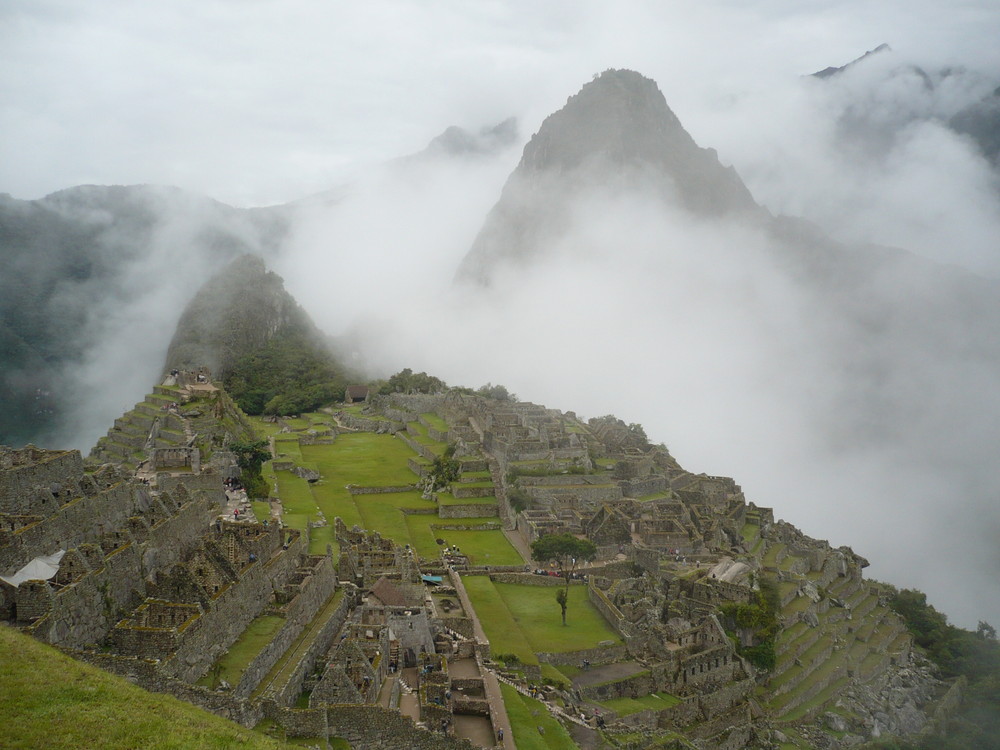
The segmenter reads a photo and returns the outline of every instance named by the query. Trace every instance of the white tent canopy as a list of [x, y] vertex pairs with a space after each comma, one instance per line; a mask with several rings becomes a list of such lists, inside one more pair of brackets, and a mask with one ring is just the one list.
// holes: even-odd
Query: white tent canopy
[[45, 556], [36, 557], [11, 576], [0, 576], [1, 580], [15, 587], [24, 581], [33, 580], [50, 580], [58, 571], [60, 562], [66, 551], [60, 550], [53, 554]]

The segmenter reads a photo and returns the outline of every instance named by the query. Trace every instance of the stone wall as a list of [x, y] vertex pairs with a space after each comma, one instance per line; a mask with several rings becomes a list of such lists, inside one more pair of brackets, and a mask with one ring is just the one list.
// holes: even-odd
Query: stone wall
[[453, 496], [457, 499], [477, 498], [486, 497], [490, 497], [494, 495], [494, 486], [469, 486], [465, 484], [458, 483], [451, 486]]
[[656, 685], [651, 672], [643, 672], [627, 678], [581, 687], [580, 692], [583, 697], [589, 700], [602, 700], [626, 697], [638, 697], [648, 695], [656, 691]]
[[632, 479], [619, 481], [619, 486], [624, 496], [629, 497], [637, 498], [656, 493], [665, 492], [670, 486], [669, 480], [664, 475], [656, 475], [641, 479]]
[[[332, 705], [326, 708], [326, 730], [330, 736], [340, 737], [348, 741], [352, 746], [369, 750], [397, 750], [402, 747], [412, 750], [479, 750], [467, 740], [418, 728], [411, 719], [395, 711], [378, 706]], [[310, 729], [316, 724], [309, 724], [309, 731], [298, 736], [318, 736]], [[282, 719], [275, 716], [275, 720], [291, 731]]]
[[274, 665], [294, 642], [335, 592], [337, 580], [332, 560], [323, 556], [313, 568], [311, 576], [301, 592], [287, 605], [285, 613], [285, 623], [266, 646], [262, 648], [247, 667], [233, 693], [239, 697], [249, 697]]
[[391, 494], [409, 492], [416, 490], [416, 484], [380, 487], [366, 487], [355, 485], [347, 485], [346, 489], [352, 495], [385, 494]]
[[36, 487], [42, 487], [48, 492], [53, 485], [60, 485], [76, 479], [83, 474], [83, 461], [79, 451], [51, 451], [38, 449], [30, 445], [17, 451], [0, 445], [0, 513], [21, 514], [34, 514], [40, 512], [38, 499], [35, 492]]
[[[543, 575], [527, 572], [499, 572], [490, 574], [491, 580], [498, 583], [509, 583], [548, 587], [565, 586], [566, 582], [564, 578], [555, 576]], [[570, 579], [570, 585], [586, 585], [585, 581], [581, 579]]]
[[161, 472], [156, 475], [156, 487], [162, 491], [174, 491], [177, 486], [182, 484], [190, 491], [200, 491], [213, 493], [220, 498], [220, 502], [224, 502], [224, 496], [221, 476], [212, 469], [208, 468], [198, 474], [188, 473], [173, 474]]
[[382, 418], [366, 417], [341, 411], [337, 413], [337, 419], [344, 426], [358, 431], [378, 433], [392, 433], [404, 430], [406, 426], [404, 422], [391, 419]]
[[404, 432], [399, 432], [395, 434], [415, 452], [423, 458], [429, 461], [434, 461], [436, 456], [432, 450], [410, 437]]
[[[151, 527], [146, 526], [146, 516], [131, 519], [128, 530], [119, 534], [120, 545], [105, 554], [98, 545], [81, 545], [82, 575], [61, 585], [42, 584], [52, 590], [47, 598], [49, 609], [44, 621], [36, 623], [35, 636], [42, 640], [72, 648], [80, 648], [102, 641], [122, 614], [136, 607], [147, 592], [146, 577], [150, 572], [167, 568], [187, 556], [198, 543], [215, 506], [206, 498], [195, 496], [175, 510], [175, 514], [161, 518]], [[24, 595], [33, 600], [38, 598], [37, 592], [25, 588]], [[28, 613], [19, 602], [18, 617], [24, 619]], [[127, 490], [125, 486], [114, 489], [116, 493]], [[15, 596], [20, 601], [22, 584]], [[32, 612], [37, 617], [42, 613]]]
[[610, 600], [603, 591], [596, 586], [591, 579], [588, 583], [588, 591], [589, 599], [622, 638], [628, 639], [631, 635], [631, 631], [622, 613]]
[[555, 665], [565, 665], [576, 666], [585, 660], [594, 665], [598, 665], [629, 660], [631, 657], [626, 646], [622, 645], [614, 645], [561, 653], [537, 653], [539, 660]]
[[359, 594], [355, 588], [349, 585], [345, 595], [328, 621], [324, 624], [303, 655], [293, 669], [289, 678], [284, 685], [269, 686], [264, 694], [278, 705], [291, 706], [301, 694], [305, 680], [312, 673], [315, 666], [331, 648], [338, 633], [352, 610], [359, 602]]
[[458, 504], [438, 505], [438, 511], [439, 517], [443, 519], [454, 518], [467, 518], [490, 517], [498, 516], [498, 505], [491, 503], [474, 503], [470, 504]]
[[112, 531], [126, 526], [128, 517], [135, 514], [144, 501], [148, 503], [148, 489], [122, 482], [92, 495], [79, 496], [53, 510], [36, 523], [25, 526], [5, 536], [3, 545], [0, 549], [0, 572], [14, 572], [39, 554], [50, 554], [60, 549], [70, 549], [86, 542], [106, 531]]
[[286, 551], [279, 549], [270, 559], [253, 562], [242, 571], [238, 581], [223, 589], [212, 599], [210, 607], [184, 637], [181, 645], [172, 659], [167, 660], [162, 667], [165, 675], [193, 683], [206, 673], [211, 666], [237, 639], [253, 619], [260, 615], [270, 602], [273, 591], [284, 586], [291, 573], [295, 571], [304, 550], [304, 538], [296, 533]]
[[469, 639], [474, 638], [474, 630], [472, 620], [467, 617], [444, 617], [439, 619], [443, 626]]

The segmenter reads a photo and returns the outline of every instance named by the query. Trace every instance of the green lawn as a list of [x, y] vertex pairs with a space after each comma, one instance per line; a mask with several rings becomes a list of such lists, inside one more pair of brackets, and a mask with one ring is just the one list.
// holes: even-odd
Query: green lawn
[[418, 477], [407, 467], [407, 460], [415, 454], [402, 440], [390, 435], [359, 432], [341, 434], [333, 444], [306, 445], [301, 448], [302, 457], [315, 465], [328, 482], [343, 486], [349, 484], [370, 487], [407, 485], [414, 483]]
[[[578, 746], [573, 741], [564, 727], [553, 717], [542, 703], [529, 697], [522, 695], [509, 685], [501, 684], [503, 700], [511, 725], [515, 743], [519, 750], [578, 750]], [[539, 732], [539, 726], [544, 730], [544, 734]]]
[[[500, 530], [437, 530], [432, 527], [443, 522], [452, 525], [478, 525], [485, 522], [498, 523], [498, 518], [439, 519], [435, 503], [422, 498], [419, 491], [378, 494], [351, 495], [345, 485], [372, 486], [398, 486], [412, 484], [418, 478], [407, 466], [407, 460], [415, 455], [403, 441], [391, 436], [368, 433], [341, 434], [334, 443], [299, 446], [298, 439], [281, 441], [279, 449], [299, 464], [315, 467], [321, 474], [320, 482], [308, 483], [288, 471], [273, 472], [268, 463], [264, 476], [278, 485], [278, 493], [285, 511], [284, 522], [294, 528], [303, 529], [322, 512], [329, 526], [310, 529], [310, 554], [323, 554], [328, 543], [333, 544], [333, 520], [339, 516], [349, 528], [355, 525], [378, 532], [402, 545], [409, 544], [423, 557], [437, 557], [439, 550], [436, 539], [441, 538], [458, 545], [475, 565], [521, 565], [524, 561]], [[448, 495], [452, 503], [495, 505], [494, 497], [457, 500]], [[431, 514], [408, 514], [407, 510], [428, 510]]]
[[[438, 494], [438, 500], [441, 505], [470, 505], [474, 504], [489, 505], [497, 505], [496, 496], [457, 498], [450, 493], [442, 492]], [[479, 486], [477, 485], [467, 485], [470, 486]], [[493, 487], [490, 483], [488, 486]]]
[[[435, 534], [446, 540], [448, 544], [457, 545], [463, 554], [467, 555], [473, 565], [520, 565], [525, 562], [517, 551], [510, 543], [501, 530], [458, 530], [448, 529], [435, 531]], [[499, 522], [499, 518], [461, 519], [458, 522], [480, 523], [484, 521]]]
[[[534, 650], [517, 623], [492, 581], [486, 576], [465, 576], [462, 580], [474, 608], [488, 638], [494, 657], [504, 654], [515, 654], [524, 664], [539, 664]], [[559, 609], [553, 601], [553, 606]]]
[[211, 671], [196, 684], [214, 689], [219, 680], [224, 680], [234, 687], [238, 684], [246, 668], [266, 644], [267, 645], [285, 622], [285, 618], [274, 615], [261, 615], [252, 621], [244, 632], [216, 664]]
[[3, 747], [12, 750], [76, 750], [80, 748], [101, 748], [105, 750], [129, 750], [135, 748], [148, 748], [152, 750], [282, 748], [287, 746], [168, 695], [147, 692], [119, 677], [77, 661], [9, 627], [0, 627], [0, 721], [3, 727]]
[[590, 602], [584, 586], [571, 586], [567, 614], [567, 626], [562, 626], [560, 608], [555, 598], [557, 587], [494, 583], [485, 576], [465, 576], [463, 581], [495, 654], [514, 653], [525, 663], [537, 664], [536, 652], [557, 653], [592, 648], [600, 641], [609, 640], [620, 643], [621, 639]]
[[555, 601], [556, 587], [498, 583], [496, 588], [536, 652], [550, 652], [555, 653], [593, 648], [601, 641], [608, 639], [621, 644], [621, 638], [589, 600], [586, 586], [570, 586], [567, 613], [567, 626], [562, 625], [559, 605]]
[[289, 471], [276, 471], [275, 475], [278, 486], [278, 492], [284, 511], [288, 513], [315, 516], [317, 509], [317, 505], [308, 482]]

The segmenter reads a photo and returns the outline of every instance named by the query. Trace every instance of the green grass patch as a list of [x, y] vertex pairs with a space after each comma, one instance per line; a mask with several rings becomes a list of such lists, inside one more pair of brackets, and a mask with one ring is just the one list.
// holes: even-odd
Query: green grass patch
[[645, 502], [655, 500], [666, 499], [671, 496], [668, 492], [659, 492], [650, 493], [642, 496], [638, 498], [641, 502]]
[[[529, 697], [522, 695], [509, 685], [501, 684], [502, 695], [514, 737], [514, 742], [520, 750], [578, 750], [578, 746], [573, 741], [564, 727], [553, 717], [542, 703]], [[539, 726], [544, 730], [544, 734], [539, 733]]]
[[339, 546], [335, 539], [334, 530], [331, 518], [329, 524], [325, 526], [315, 527], [309, 529], [309, 540], [308, 553], [311, 555], [326, 555], [327, 544], [333, 546], [334, 561], [336, 561], [339, 553]]
[[668, 693], [655, 693], [638, 698], [618, 698], [598, 702], [606, 708], [614, 711], [621, 716], [625, 716], [645, 710], [662, 710], [681, 703], [681, 699]]
[[316, 515], [317, 505], [308, 482], [289, 471], [275, 471], [278, 488], [278, 493], [282, 506], [286, 513], [306, 515], [311, 517]]
[[557, 587], [516, 584], [496, 583], [495, 587], [515, 621], [531, 645], [534, 652], [547, 652], [556, 653], [593, 648], [601, 641], [610, 640], [620, 644], [621, 639], [590, 601], [585, 586], [570, 586], [567, 612], [567, 626], [562, 625], [560, 608], [555, 598]]
[[749, 545], [755, 544], [760, 532], [760, 526], [756, 524], [746, 523], [742, 528], [741, 533], [745, 541]]
[[[489, 640], [494, 657], [503, 654], [515, 654], [524, 664], [539, 664], [534, 651], [493, 582], [486, 576], [465, 576], [462, 580], [473, 606]], [[558, 605], [553, 601], [553, 606], [558, 612]]]
[[771, 546], [768, 550], [762, 561], [762, 565], [766, 567], [776, 567], [778, 555], [785, 549], [785, 545], [780, 543]]
[[285, 618], [273, 615], [263, 615], [254, 619], [243, 633], [224, 655], [216, 663], [207, 675], [196, 683], [214, 689], [222, 679], [235, 687], [239, 682], [246, 668], [257, 655], [271, 640], [285, 622]]
[[421, 416], [431, 427], [441, 432], [447, 432], [449, 428], [445, 420], [440, 417], [436, 414], [432, 412], [421, 413]]
[[262, 522], [270, 519], [271, 515], [270, 507], [270, 503], [263, 501], [252, 501], [252, 508], [254, 515], [258, 522]]
[[401, 440], [392, 436], [362, 432], [341, 434], [333, 444], [306, 445], [301, 448], [301, 456], [314, 464], [327, 481], [341, 486], [352, 484], [367, 487], [410, 485], [415, 481], [415, 474], [407, 467], [407, 460], [415, 455], [413, 451]]
[[[457, 545], [463, 554], [467, 555], [473, 565], [520, 565], [525, 562], [518, 551], [510, 543], [501, 530], [478, 530], [474, 529], [464, 530], [443, 529], [434, 532], [449, 543]], [[498, 522], [498, 518], [487, 518], [485, 519], [460, 519], [472, 523], [481, 523], [485, 521]]]
[[177, 750], [200, 748], [212, 750], [282, 748], [287, 746], [168, 695], [147, 692], [119, 677], [77, 661], [9, 627], [0, 627], [0, 694], [2, 698], [3, 746], [12, 750], [75, 750], [79, 748]]

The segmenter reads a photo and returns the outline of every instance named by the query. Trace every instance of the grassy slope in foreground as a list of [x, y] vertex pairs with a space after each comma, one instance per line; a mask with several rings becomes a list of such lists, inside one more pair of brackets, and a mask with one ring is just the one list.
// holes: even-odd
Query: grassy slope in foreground
[[147, 748], [156, 750], [198, 748], [214, 749], [237, 748], [284, 748], [289, 747], [170, 696], [149, 693], [111, 674], [77, 661], [7, 626], [0, 626], [0, 724], [3, 728], [3, 746], [13, 750], [101, 748], [105, 750]]

